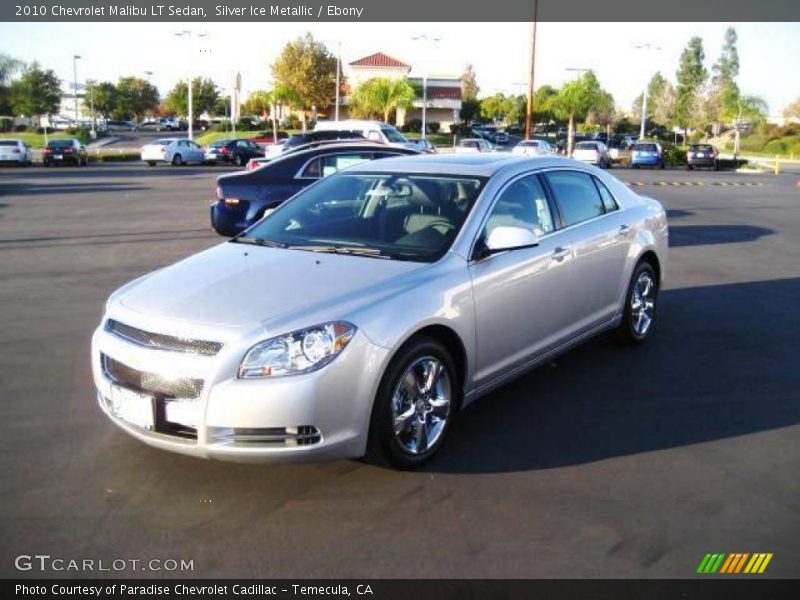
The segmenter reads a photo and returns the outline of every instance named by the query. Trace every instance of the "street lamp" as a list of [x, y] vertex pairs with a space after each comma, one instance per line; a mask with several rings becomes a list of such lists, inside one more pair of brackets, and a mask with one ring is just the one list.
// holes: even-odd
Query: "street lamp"
[[[421, 138], [426, 139], [426, 119], [427, 97], [427, 80], [429, 75], [427, 65], [423, 72], [423, 93], [421, 123]], [[423, 33], [411, 37], [411, 39], [415, 41], [427, 41], [431, 47], [435, 42], [439, 42], [441, 38]]]
[[[187, 135], [189, 140], [193, 140], [193, 104], [192, 79], [191, 68], [187, 78], [188, 110], [188, 126]], [[183, 30], [175, 33], [175, 36], [184, 39], [189, 39], [190, 41], [194, 37], [202, 38], [208, 35], [204, 32], [200, 33], [189, 30]]]
[[79, 121], [78, 104], [78, 98], [77, 93], [78, 89], [77, 76], [77, 61], [82, 58], [80, 55], [73, 55], [73, 87], [74, 105], [75, 119], [76, 125]]
[[[640, 135], [640, 139], [644, 139], [645, 135], [647, 115], [646, 117], [647, 105], [647, 91], [648, 83], [646, 80], [643, 87], [642, 100], [641, 118]], [[652, 50], [657, 51], [662, 49], [660, 47], [648, 42], [635, 44], [632, 47], [637, 50], [645, 50], [643, 51]]]

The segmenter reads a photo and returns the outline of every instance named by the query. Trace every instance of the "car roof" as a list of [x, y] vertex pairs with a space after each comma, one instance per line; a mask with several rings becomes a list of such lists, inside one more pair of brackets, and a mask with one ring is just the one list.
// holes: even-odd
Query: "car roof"
[[522, 157], [508, 153], [479, 153], [477, 154], [427, 154], [388, 158], [359, 164], [353, 169], [363, 173], [395, 171], [419, 174], [430, 174], [467, 175], [489, 177], [508, 167], [522, 166], [527, 165], [544, 168], [548, 167], [569, 166], [574, 167], [576, 163], [571, 159], [552, 157]]

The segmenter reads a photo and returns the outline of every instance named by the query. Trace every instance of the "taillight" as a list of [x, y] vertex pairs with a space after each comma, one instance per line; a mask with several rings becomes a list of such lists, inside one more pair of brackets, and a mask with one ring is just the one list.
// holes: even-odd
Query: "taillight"
[[224, 146], [220, 149], [220, 153], [225, 154], [229, 153], [229, 148]]
[[19, 148], [15, 148], [12, 150], [12, 154], [13, 153], [19, 154], [21, 152]]
[[43, 151], [45, 154], [49, 154], [52, 153], [52, 149], [48, 147], [45, 147]]
[[709, 157], [714, 158], [716, 155], [713, 151], [709, 153]]

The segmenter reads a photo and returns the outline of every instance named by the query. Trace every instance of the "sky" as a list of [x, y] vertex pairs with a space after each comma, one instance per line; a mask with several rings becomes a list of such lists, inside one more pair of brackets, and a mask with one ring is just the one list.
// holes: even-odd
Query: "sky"
[[[211, 77], [222, 88], [230, 87], [233, 72], [240, 71], [244, 96], [252, 90], [270, 87], [270, 66], [286, 42], [309, 31], [335, 53], [340, 44], [343, 65], [379, 50], [412, 65], [412, 75], [460, 75], [468, 63], [474, 66], [482, 95], [525, 92], [527, 84], [531, 25], [527, 23], [397, 23], [41, 23], [0, 23], [0, 51], [27, 62], [36, 60], [69, 82], [73, 79], [72, 55], [79, 54], [78, 80], [116, 81], [122, 75], [146, 76], [146, 70], [163, 95], [185, 75]], [[691, 36], [703, 37], [708, 69], [719, 55], [725, 29], [731, 25], [737, 29], [740, 66], [739, 86], [745, 94], [761, 96], [768, 103], [770, 115], [776, 115], [800, 94], [800, 23], [538, 23], [535, 85], [558, 85], [576, 76], [575, 68], [593, 68], [604, 88], [612, 93], [618, 106], [627, 111], [653, 73], [659, 71], [674, 82], [680, 54]], [[189, 41], [173, 34], [183, 28], [205, 33], [205, 37]], [[635, 45], [646, 43], [659, 49], [635, 50]], [[413, 41], [420, 33], [439, 41]]]

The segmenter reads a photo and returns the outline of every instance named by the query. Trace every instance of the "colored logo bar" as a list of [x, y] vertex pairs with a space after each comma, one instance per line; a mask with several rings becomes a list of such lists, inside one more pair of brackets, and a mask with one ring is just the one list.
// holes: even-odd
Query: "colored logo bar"
[[773, 557], [773, 553], [707, 553], [702, 560], [697, 569], [697, 574], [713, 574], [717, 573], [722, 574], [762, 574]]

